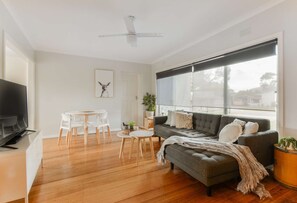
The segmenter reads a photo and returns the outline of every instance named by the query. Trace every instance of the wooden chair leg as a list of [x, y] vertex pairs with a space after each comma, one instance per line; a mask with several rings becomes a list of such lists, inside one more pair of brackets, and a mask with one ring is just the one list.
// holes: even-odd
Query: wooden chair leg
[[99, 130], [96, 126], [96, 134], [97, 144], [100, 144], [100, 138], [99, 134]]
[[58, 145], [60, 145], [62, 137], [63, 129], [61, 128], [60, 127], [58, 141]]
[[111, 142], [112, 140], [110, 129], [110, 126], [108, 124], [107, 128], [108, 132], [108, 135], [110, 139]]
[[105, 140], [105, 130], [103, 126], [102, 128], [102, 132], [104, 140]]
[[69, 133], [69, 134], [68, 137], [69, 135], [68, 142], [68, 147], [70, 147], [72, 140], [72, 129], [68, 131]]
[[68, 147], [69, 143], [69, 131], [67, 129], [66, 138], [66, 144]]

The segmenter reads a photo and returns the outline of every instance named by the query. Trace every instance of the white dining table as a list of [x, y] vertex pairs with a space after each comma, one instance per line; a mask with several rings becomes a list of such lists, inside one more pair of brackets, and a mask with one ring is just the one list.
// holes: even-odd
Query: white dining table
[[105, 110], [83, 110], [79, 111], [69, 111], [64, 113], [67, 114], [74, 116], [83, 116], [84, 118], [84, 144], [87, 145], [88, 128], [88, 124], [89, 116], [93, 116], [98, 115], [105, 112]]

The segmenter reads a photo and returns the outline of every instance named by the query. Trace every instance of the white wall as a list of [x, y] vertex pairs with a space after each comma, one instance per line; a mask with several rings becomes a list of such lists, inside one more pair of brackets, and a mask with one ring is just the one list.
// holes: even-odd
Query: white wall
[[32, 61], [34, 61], [34, 52], [29, 42], [8, 11], [4, 5], [2, 1], [0, 1], [0, 78], [3, 78], [3, 74], [5, 62], [4, 61], [5, 43], [4, 36], [14, 42], [13, 43], [17, 45], [20, 50], [26, 57]]
[[296, 24], [297, 16], [297, 0], [287, 0], [282, 3], [266, 11], [210, 37], [180, 52], [158, 62], [152, 65], [153, 69], [152, 73], [153, 81], [153, 90], [155, 90], [155, 73], [159, 71], [175, 67], [215, 55], [225, 50], [229, 50], [250, 42], [261, 39], [279, 32], [283, 32], [284, 41], [283, 48], [284, 58], [283, 56], [284, 66], [283, 70], [284, 72], [283, 80], [284, 84], [283, 94], [284, 110], [284, 136], [293, 136], [297, 138], [297, 110], [296, 106], [297, 102], [296, 86], [297, 70], [296, 66], [297, 62], [296, 52], [297, 48], [297, 28]]
[[28, 62], [26, 61], [15, 53], [14, 51], [6, 47], [5, 67], [5, 73], [4, 71], [5, 79], [6, 79], [13, 82], [21, 84], [26, 86], [28, 82], [28, 75], [27, 77], [28, 69]]
[[[141, 81], [139, 87], [142, 94], [151, 91], [151, 67], [148, 65], [133, 63], [108, 60], [91, 58], [44, 52], [36, 52], [36, 89], [37, 111], [37, 127], [43, 130], [44, 137], [58, 136], [60, 118], [60, 114], [65, 111], [74, 110], [105, 109], [109, 112], [109, 118], [112, 129], [119, 129], [121, 126], [122, 99], [121, 88], [121, 78], [123, 72], [129, 72], [138, 73]], [[114, 70], [114, 98], [96, 98], [94, 90], [94, 79], [95, 69], [107, 69]], [[143, 117], [143, 113], [140, 109], [139, 117]], [[141, 105], [142, 97], [139, 102]]]
[[35, 78], [34, 55], [34, 51], [29, 42], [17, 24], [4, 5], [2, 1], [0, 1], [0, 78], [4, 80], [5, 62], [5, 55], [6, 46], [9, 40], [10, 46], [14, 46], [14, 48], [18, 50], [19, 54], [21, 54], [23, 58], [26, 58], [28, 64], [27, 73], [23, 75], [25, 78], [18, 78], [19, 81], [23, 81], [27, 80], [28, 81], [27, 85], [28, 89], [28, 102], [29, 124], [30, 129], [35, 127]]

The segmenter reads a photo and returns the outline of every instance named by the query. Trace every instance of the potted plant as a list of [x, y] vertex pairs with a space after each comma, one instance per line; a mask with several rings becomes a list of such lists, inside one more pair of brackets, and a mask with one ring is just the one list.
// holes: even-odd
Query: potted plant
[[136, 123], [134, 122], [136, 121], [131, 121], [128, 123], [130, 130], [133, 130]]
[[285, 150], [285, 151], [288, 150], [297, 150], [297, 140], [295, 138], [291, 137], [287, 137], [280, 139], [280, 140], [278, 144], [278, 148], [279, 147]]
[[156, 99], [155, 95], [151, 94], [148, 93], [148, 92], [144, 95], [143, 99], [143, 103], [142, 103], [145, 107], [146, 105], [146, 117], [152, 117], [154, 116], [154, 112], [156, 108]]

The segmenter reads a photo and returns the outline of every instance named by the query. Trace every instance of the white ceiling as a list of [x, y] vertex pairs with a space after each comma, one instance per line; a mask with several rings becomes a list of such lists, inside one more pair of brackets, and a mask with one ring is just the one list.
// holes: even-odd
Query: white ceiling
[[[204, 38], [208, 35], [236, 23], [264, 10], [273, 5], [280, 2], [280, 0], [22, 0], [2, 0], [21, 28], [35, 50], [39, 50], [110, 59], [144, 63], [151, 64], [177, 51], [189, 46], [194, 42]], [[138, 39], [138, 47], [131, 47], [126, 41], [126, 37], [108, 38], [98, 38], [98, 34], [103, 34], [126, 33], [127, 31], [122, 17], [132, 15], [136, 16], [135, 27], [137, 32], [157, 32], [164, 33], [165, 37], [161, 38], [144, 38]]]

